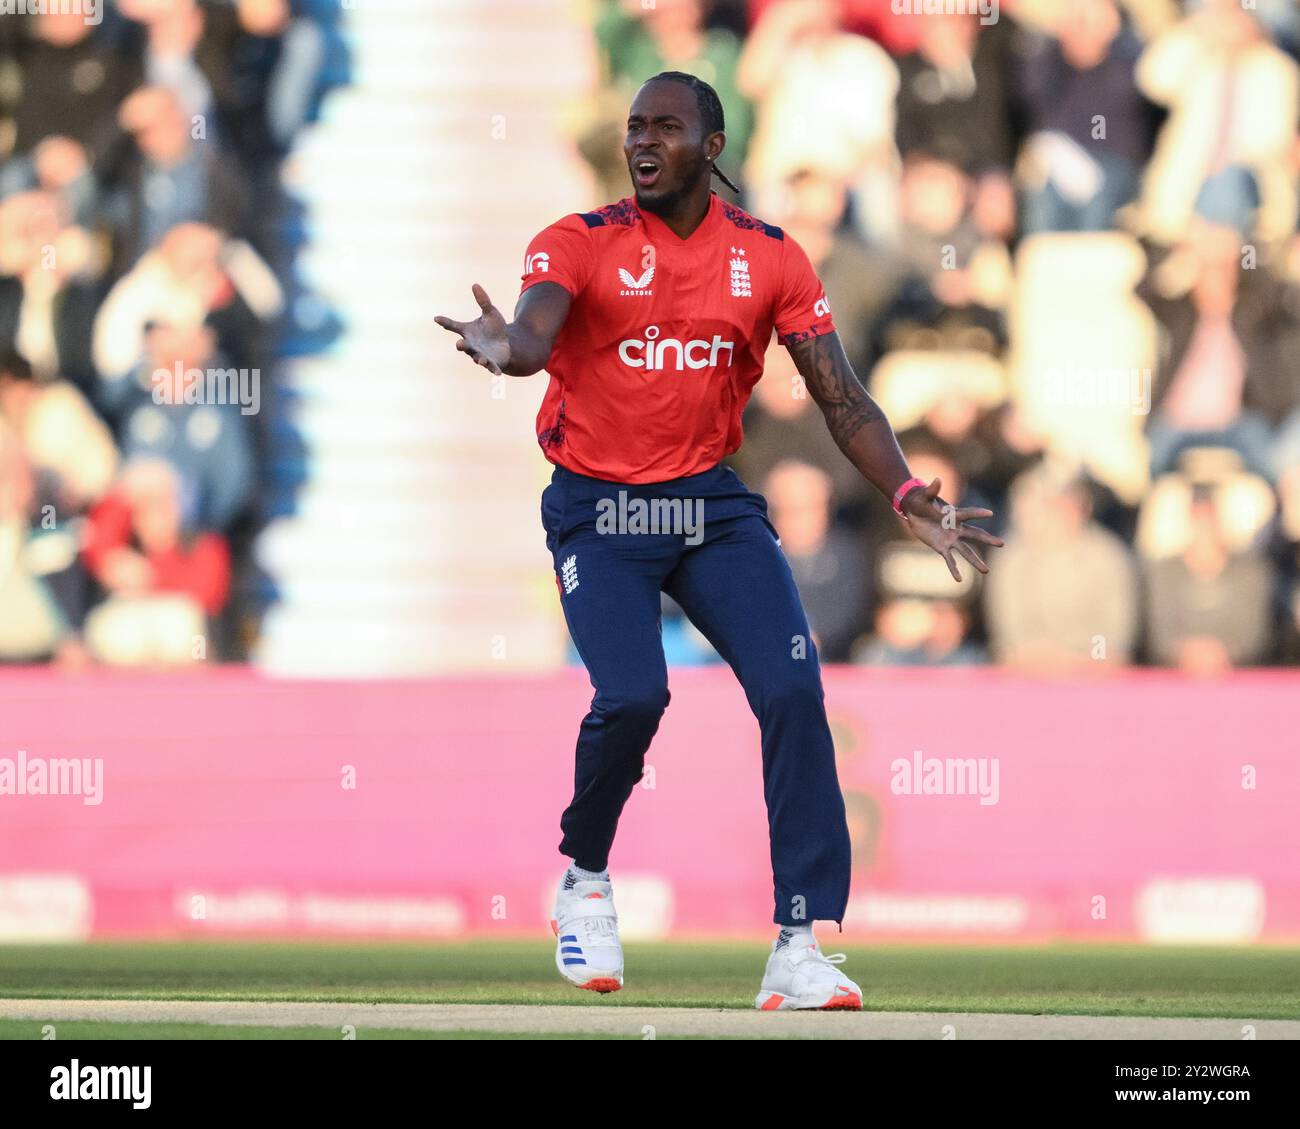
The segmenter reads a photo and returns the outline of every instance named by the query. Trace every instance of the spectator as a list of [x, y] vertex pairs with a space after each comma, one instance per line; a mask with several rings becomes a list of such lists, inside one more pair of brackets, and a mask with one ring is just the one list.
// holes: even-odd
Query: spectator
[[1046, 41], [1026, 61], [1021, 72], [1021, 98], [1025, 107], [1027, 138], [1024, 146], [1035, 170], [1022, 221], [1024, 232], [1106, 230], [1114, 226], [1115, 212], [1136, 197], [1142, 168], [1151, 154], [1155, 110], [1138, 90], [1135, 72], [1141, 48], [1135, 36], [1125, 31], [1114, 0], [1074, 0], [1057, 8], [1056, 38]]
[[30, 155], [9, 161], [0, 167], [0, 198], [37, 190], [48, 194], [58, 201], [60, 219], [90, 229], [99, 222], [100, 190], [91, 163], [91, 154], [81, 143], [72, 138], [60, 135], [53, 135], [38, 142]]
[[[1, 86], [0, 103], [11, 118], [15, 134], [12, 153], [19, 158], [30, 157], [44, 139], [63, 136], [81, 145], [93, 164], [105, 156], [117, 138], [115, 119], [118, 104], [141, 79], [141, 59], [131, 50], [115, 50], [75, 6], [52, 5], [26, 23], [16, 18], [1, 21], [13, 38], [5, 52], [11, 62], [9, 80]], [[29, 165], [22, 175], [31, 175]]]
[[969, 475], [978, 494], [986, 499], [988, 507], [994, 510], [994, 518], [980, 524], [999, 535], [1005, 530], [1008, 519], [1009, 494], [1012, 483], [1017, 477], [1044, 459], [1044, 439], [1029, 427], [1019, 406], [1012, 400], [984, 413], [978, 420], [973, 433], [975, 458], [967, 459], [968, 448], [963, 445], [963, 471]]
[[1160, 324], [1164, 340], [1152, 400], [1152, 414], [1148, 427], [1153, 475], [1171, 470], [1181, 449], [1194, 444], [1231, 446], [1244, 456], [1251, 470], [1268, 477], [1272, 430], [1300, 401], [1300, 379], [1295, 370], [1298, 302], [1296, 292], [1264, 266], [1243, 271], [1241, 238], [1233, 229], [1197, 223], [1180, 252], [1157, 263], [1140, 290]]
[[273, 258], [278, 239], [274, 224], [281, 210], [280, 161], [311, 112], [325, 62], [325, 38], [318, 24], [309, 18], [295, 18], [288, 0], [240, 0], [227, 4], [197, 3], [193, 0], [126, 0], [123, 11], [139, 23], [147, 82], [172, 91], [195, 136], [237, 156], [250, 201], [240, 203], [242, 228], [264, 256]]
[[177, 96], [167, 87], [154, 86], [139, 89], [124, 101], [119, 116], [121, 127], [134, 140], [134, 150], [115, 174], [124, 186], [116, 191], [110, 210], [117, 233], [116, 262], [120, 270], [130, 267], [176, 225], [189, 222], [206, 222], [238, 238], [251, 231], [250, 203], [244, 173], [224, 155], [221, 144], [192, 132], [191, 122]]
[[30, 364], [19, 354], [0, 357], [0, 416], [23, 446], [35, 473], [46, 480], [44, 497], [64, 516], [79, 514], [104, 493], [116, 473], [118, 454], [109, 430], [84, 397], [70, 382], [59, 380], [36, 382]]
[[55, 659], [69, 666], [81, 665], [85, 657], [77, 632], [90, 600], [85, 573], [78, 560], [76, 538], [51, 507], [38, 508], [35, 475], [17, 439], [8, 429], [0, 425], [0, 663], [26, 663]]
[[984, 233], [974, 212], [974, 184], [956, 165], [915, 152], [904, 161], [899, 200], [901, 235], [898, 263], [892, 272], [899, 280], [875, 330], [877, 354], [894, 349], [974, 349], [995, 354], [1006, 338], [1002, 312], [1010, 285], [1010, 266], [1004, 246]]
[[943, 562], [935, 560], [932, 553], [913, 541], [891, 543], [881, 557], [877, 587], [881, 598], [875, 614], [875, 635], [854, 648], [852, 660], [861, 664], [891, 666], [916, 666], [921, 665], [966, 666], [988, 662], [983, 648], [968, 639], [971, 626], [970, 602], [979, 575], [967, 569], [959, 586], [955, 586]]
[[1011, 95], [1011, 64], [1019, 31], [1003, 12], [997, 22], [984, 27], [975, 16], [935, 12], [915, 21], [919, 28], [919, 46], [898, 61], [897, 148], [903, 159], [914, 153], [931, 154], [951, 163], [973, 179], [975, 186], [975, 210], [985, 231], [1009, 239], [1015, 229], [1015, 207], [1010, 172], [1019, 141], [1020, 128], [1013, 114]]
[[[174, 508], [182, 534], [157, 538], [160, 589], [148, 592], [159, 614], [122, 611], [144, 591], [113, 590], [111, 614], [94, 615], [95, 650], [106, 655], [167, 656], [182, 639], [186, 657], [207, 616], [229, 643], [250, 609], [229, 606], [231, 549], [218, 537], [226, 563], [217, 569], [210, 534], [228, 533], [241, 569], [257, 530], [252, 500], [258, 494], [248, 413], [261, 408], [260, 375], [271, 368], [271, 328], [285, 307], [280, 278], [291, 278], [280, 160], [315, 107], [326, 60], [326, 26], [338, 19], [331, 6], [287, 0], [113, 0], [99, 24], [78, 9], [0, 19], [0, 431], [0, 661], [84, 662], [92, 656], [80, 641], [96, 591], [78, 551], [89, 511], [103, 524], [124, 500], [104, 501], [118, 471], [118, 442], [128, 458], [166, 462], [171, 486], [145, 488], [145, 475], [133, 473], [118, 488], [139, 491], [130, 547], [143, 559], [149, 512], [157, 517]], [[207, 576], [203, 592], [188, 581]]]
[[870, 251], [845, 220], [848, 200], [847, 185], [835, 176], [813, 168], [803, 168], [791, 175], [773, 221], [787, 231], [805, 250], [825, 288], [846, 353], [857, 372], [866, 377], [877, 359], [873, 350], [873, 332], [885, 306], [898, 285], [900, 268], [895, 255]]
[[14, 194], [0, 203], [0, 353], [21, 352], [44, 380], [67, 375], [85, 392], [93, 389], [89, 327], [102, 292], [97, 276], [100, 268], [91, 234], [81, 228], [67, 224], [57, 196], [43, 190]]
[[1046, 464], [1024, 473], [1012, 487], [1011, 531], [985, 587], [985, 616], [994, 655], [999, 663], [1046, 672], [1076, 673], [1101, 665], [1125, 665], [1132, 658], [1138, 626], [1138, 586], [1131, 555], [1121, 540], [1091, 520], [1090, 496], [1082, 480], [1066, 478]]
[[[839, 0], [837, 4], [844, 30], [870, 39], [881, 44], [895, 57], [916, 48], [920, 21], [897, 11], [899, 0]], [[769, 7], [781, 4], [785, 0], [743, 0], [748, 13], [751, 25], [757, 25]], [[922, 4], [913, 4], [913, 12], [920, 15], [923, 10]]]
[[766, 9], [745, 46], [738, 77], [740, 91], [757, 105], [757, 121], [745, 174], [759, 215], [774, 211], [789, 178], [803, 169], [812, 169], [856, 188], [867, 231], [884, 238], [891, 226], [890, 206], [894, 179], [893, 102], [897, 88], [897, 71], [890, 57], [874, 42], [840, 30], [837, 5], [829, 0], [785, 0]]
[[90, 614], [86, 636], [97, 658], [113, 664], [176, 663], [206, 657], [206, 645], [195, 646], [207, 637], [206, 619], [220, 614], [228, 599], [231, 579], [229, 553], [223, 538], [211, 532], [194, 534], [183, 526], [180, 480], [171, 466], [162, 461], [144, 460], [128, 465], [117, 488], [91, 512], [84, 557], [99, 583], [110, 593], [108, 601]]
[[156, 249], [149, 252], [109, 293], [94, 322], [94, 362], [101, 379], [100, 400], [115, 416], [140, 388], [129, 379], [139, 375], [146, 348], [145, 333], [150, 323], [162, 322], [177, 326], [209, 325], [216, 331], [219, 350], [242, 368], [262, 367], [262, 326], [279, 315], [283, 296], [273, 275], [253, 250], [242, 242], [225, 240], [217, 230], [202, 224], [182, 224], [168, 232]]
[[325, 38], [316, 22], [294, 14], [288, 0], [235, 0], [238, 33], [232, 46], [229, 93], [220, 109], [227, 134], [250, 169], [274, 169], [308, 119], [325, 61]]
[[[975, 483], [989, 470], [995, 457], [987, 445], [986, 433], [976, 432], [982, 415], [973, 395], [955, 380], [929, 407], [920, 423], [899, 433], [899, 443], [909, 459], [917, 459], [930, 477], [940, 476], [945, 484], [945, 493], [958, 491], [961, 505], [992, 508], [989, 500]], [[926, 460], [936, 457], [943, 461], [937, 465]]]
[[224, 85], [229, 71], [229, 40], [234, 20], [226, 5], [199, 4], [196, 0], [118, 0], [122, 15], [139, 25], [145, 82], [152, 86], [164, 87], [172, 92], [187, 123], [211, 116], [215, 100], [214, 87]]
[[1182, 553], [1153, 563], [1146, 574], [1149, 606], [1148, 644], [1152, 659], [1161, 665], [1174, 666], [1196, 676], [1211, 676], [1239, 666], [1256, 664], [1268, 656], [1272, 642], [1272, 601], [1274, 577], [1267, 560], [1256, 551], [1232, 552], [1223, 533], [1221, 516], [1211, 495], [1202, 490], [1194, 498], [1191, 508], [1191, 535]]
[[1207, 0], [1205, 6], [1162, 34], [1144, 52], [1137, 71], [1140, 87], [1149, 98], [1169, 109], [1145, 183], [1142, 206], [1144, 228], [1155, 240], [1169, 245], [1182, 237], [1195, 210], [1216, 223], [1251, 231], [1256, 208], [1263, 238], [1278, 238], [1294, 229], [1296, 217], [1291, 152], [1296, 130], [1299, 76], [1294, 60], [1268, 42], [1254, 16], [1235, 0]]
[[856, 636], [861, 632], [867, 595], [867, 575], [858, 539], [833, 526], [831, 507], [832, 483], [827, 474], [807, 464], [790, 460], [778, 464], [768, 476], [763, 491], [771, 508], [771, 517], [792, 570], [822, 661], [844, 661]]
[[[209, 403], [204, 387], [208, 373], [226, 367], [215, 353], [215, 336], [210, 328], [162, 325], [152, 327], [148, 335], [148, 372], [167, 374], [153, 385], [152, 396], [146, 397], [142, 389], [134, 407], [126, 415], [121, 440], [124, 457], [129, 460], [146, 457], [161, 458], [170, 464], [180, 480], [182, 522], [188, 528], [228, 532], [251, 505], [254, 485], [252, 448], [246, 420], [238, 403]], [[180, 381], [171, 378], [174, 373], [184, 374]]]

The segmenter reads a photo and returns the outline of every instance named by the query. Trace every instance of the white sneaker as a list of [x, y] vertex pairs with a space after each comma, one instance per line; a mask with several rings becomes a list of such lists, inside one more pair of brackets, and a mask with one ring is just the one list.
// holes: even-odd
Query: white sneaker
[[611, 882], [579, 881], [567, 891], [562, 878], [557, 895], [551, 926], [557, 937], [556, 964], [562, 976], [576, 986], [602, 993], [617, 991], [623, 984], [623, 956], [618, 934], [618, 919], [613, 900]]
[[760, 1010], [816, 1009], [821, 1010], [862, 1010], [862, 990], [857, 984], [842, 974], [837, 967], [847, 959], [844, 954], [824, 955], [815, 940], [810, 944], [793, 941], [779, 949], [773, 948], [755, 1005]]

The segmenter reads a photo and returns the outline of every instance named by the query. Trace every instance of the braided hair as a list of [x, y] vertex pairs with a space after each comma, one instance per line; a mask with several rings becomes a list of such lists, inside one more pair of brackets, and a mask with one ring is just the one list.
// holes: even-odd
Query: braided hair
[[[724, 114], [721, 102], [714, 88], [708, 83], [694, 75], [678, 71], [665, 71], [652, 76], [647, 82], [665, 80], [679, 83], [691, 89], [695, 94], [698, 108], [706, 134], [725, 131]], [[735, 193], [740, 194], [740, 188], [715, 165], [711, 165], [712, 174], [716, 176]]]

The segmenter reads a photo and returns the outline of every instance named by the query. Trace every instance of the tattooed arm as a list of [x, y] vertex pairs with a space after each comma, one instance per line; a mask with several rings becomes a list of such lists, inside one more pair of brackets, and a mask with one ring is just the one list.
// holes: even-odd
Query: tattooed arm
[[[837, 333], [833, 331], [789, 344], [788, 349], [812, 397], [821, 409], [831, 435], [850, 462], [891, 501], [898, 488], [912, 476], [888, 419], [856, 377]], [[988, 568], [971, 541], [1000, 547], [1003, 541], [967, 522], [992, 516], [992, 511], [979, 508], [955, 508], [940, 498], [941, 481], [936, 478], [927, 487], [911, 489], [901, 503], [910, 531], [942, 556], [955, 580], [961, 579], [954, 555], [960, 555], [984, 574]]]
[[850, 462], [889, 499], [911, 475], [888, 420], [857, 378], [845, 354], [838, 333], [833, 331], [788, 345], [789, 351], [811, 395], [822, 411], [831, 434]]

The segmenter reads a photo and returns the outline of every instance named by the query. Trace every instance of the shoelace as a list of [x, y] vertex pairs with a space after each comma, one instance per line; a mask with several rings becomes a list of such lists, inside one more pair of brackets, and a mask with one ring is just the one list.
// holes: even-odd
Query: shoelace
[[819, 949], [813, 949], [813, 957], [806, 957], [805, 960], [815, 960], [830, 965], [838, 965], [844, 963], [847, 959], [846, 953], [826, 954], [822, 953]]
[[847, 960], [847, 955], [843, 953], [825, 954], [818, 947], [808, 946], [801, 957], [796, 961], [797, 965], [812, 963], [819, 966], [818, 971], [823, 967], [834, 969]]

